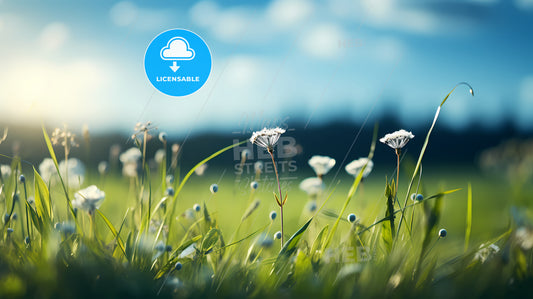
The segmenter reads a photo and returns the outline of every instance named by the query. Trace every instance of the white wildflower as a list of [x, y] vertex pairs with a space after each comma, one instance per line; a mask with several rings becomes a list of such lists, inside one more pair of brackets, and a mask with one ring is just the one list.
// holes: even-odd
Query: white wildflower
[[83, 183], [85, 175], [85, 167], [83, 163], [79, 159], [75, 158], [70, 158], [66, 161], [64, 160], [59, 163], [59, 170], [61, 175], [64, 180], [68, 179], [68, 183], [69, 187], [74, 188], [79, 188]]
[[373, 169], [373, 165], [374, 165], [373, 161], [367, 158], [360, 158], [358, 159], [353, 161], [346, 165], [345, 169], [347, 173], [355, 177], [358, 176], [362, 168], [366, 165], [366, 167], [363, 173], [363, 178], [365, 178], [370, 174]]
[[521, 226], [516, 230], [515, 235], [516, 240], [519, 246], [524, 250], [530, 250], [533, 246], [533, 229], [527, 227]]
[[336, 162], [335, 159], [325, 156], [315, 155], [309, 159], [308, 164], [312, 167], [316, 174], [320, 177], [328, 173], [334, 166]]
[[269, 129], [265, 128], [260, 131], [253, 132], [251, 139], [250, 137], [250, 142], [266, 149], [270, 152], [273, 151], [275, 145], [278, 141], [281, 135], [281, 134], [285, 133], [285, 130], [278, 127], [274, 128]]
[[119, 159], [123, 164], [134, 163], [138, 162], [138, 161], [142, 156], [142, 154], [140, 150], [136, 147], [132, 147], [120, 155]]
[[311, 177], [305, 179], [300, 183], [299, 188], [305, 192], [310, 196], [319, 194], [324, 188], [324, 184], [321, 179], [315, 177]]
[[51, 158], [46, 158], [40, 163], [39, 168], [39, 172], [42, 178], [45, 182], [50, 182], [50, 181], [57, 173], [57, 171], [54, 162]]
[[208, 167], [208, 164], [206, 163], [203, 164], [197, 167], [194, 171], [196, 175], [201, 176], [203, 175]]
[[98, 171], [100, 175], [105, 175], [109, 170], [109, 165], [107, 161], [101, 161], [98, 165]]
[[166, 154], [166, 151], [164, 149], [161, 149], [157, 150], [154, 156], [154, 159], [157, 164], [161, 164], [165, 158]]
[[400, 149], [404, 147], [409, 141], [411, 139], [415, 137], [411, 132], [408, 132], [402, 129], [391, 133], [387, 134], [382, 138], [379, 141], [387, 145], [394, 149]]
[[124, 164], [122, 170], [122, 174], [127, 177], [136, 177], [138, 174], [139, 165], [136, 163], [126, 163], [128, 164]]
[[5, 164], [1, 165], [0, 166], [0, 171], [3, 178], [6, 178], [10, 176], [12, 172], [11, 169], [12, 168], [8, 165], [3, 165]]
[[124, 176], [131, 177], [136, 177], [138, 174], [138, 166], [139, 168], [138, 162], [142, 156], [142, 155], [141, 151], [137, 148], [136, 147], [132, 147], [120, 155], [119, 159], [123, 163], [123, 167], [122, 172]]
[[94, 184], [84, 189], [80, 190], [74, 194], [75, 198], [72, 202], [72, 205], [77, 208], [92, 213], [98, 208], [105, 197], [105, 193], [97, 188]]

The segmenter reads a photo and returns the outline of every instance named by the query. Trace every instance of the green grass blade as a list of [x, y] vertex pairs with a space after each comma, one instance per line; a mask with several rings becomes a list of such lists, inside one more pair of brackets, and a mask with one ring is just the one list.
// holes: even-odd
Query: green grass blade
[[466, 222], [465, 239], [464, 252], [466, 253], [468, 250], [469, 242], [471, 233], [472, 223], [472, 190], [471, 183], [469, 183], [468, 186], [467, 207], [467, 215]]
[[440, 113], [442, 107], [453, 92], [459, 85], [467, 85], [470, 89], [470, 94], [474, 95], [473, 89], [468, 83], [464, 82], [460, 82], [447, 94], [437, 109], [431, 126], [427, 134], [423, 145], [414, 171], [407, 190], [403, 210], [402, 208], [400, 219], [398, 226], [398, 232], [399, 234], [404, 217], [404, 211], [407, 204], [412, 187], [417, 174], [420, 168], [420, 166], [428, 144], [429, 143], [429, 139]]
[[51, 209], [51, 205], [49, 201], [50, 198], [48, 189], [45, 183], [39, 174], [34, 167], [34, 173], [35, 183], [34, 181], [35, 196], [34, 200], [35, 200], [36, 211], [40, 219], [42, 219], [44, 226], [51, 226], [51, 220], [52, 214]]
[[52, 159], [56, 168], [57, 173], [67, 201], [68, 206], [74, 218], [76, 218], [76, 214], [75, 213], [69, 197], [68, 190], [60, 173], [58, 164], [54, 149], [48, 134], [47, 134], [46, 130], [43, 125], [42, 130], [43, 130], [43, 134], [50, 156]]
[[306, 230], [313, 219], [314, 218], [311, 218], [294, 234], [291, 237], [285, 244], [279, 254], [278, 257], [283, 256], [287, 257], [291, 255], [296, 249], [296, 246], [299, 240], [301, 239], [302, 235]]
[[185, 176], [177, 188], [173, 197], [172, 208], [170, 209], [170, 213], [168, 218], [169, 224], [169, 228], [171, 227], [177, 203], [177, 198], [185, 184], [197, 168], [206, 163], [212, 159], [233, 148], [243, 144], [249, 141], [248, 139], [242, 141], [238, 143], [233, 144], [222, 149], [212, 154], [195, 165]]
[[116, 230], [112, 224], [104, 214], [98, 209], [96, 209], [97, 214], [102, 218], [110, 230], [117, 241], [118, 244], [125, 257], [127, 257], [125, 247]]
[[[342, 209], [339, 215], [332, 228], [324, 245], [324, 250], [330, 245], [341, 219], [347, 207], [353, 196], [356, 192], [361, 181], [363, 177], [363, 174], [365, 170], [367, 165], [365, 165], [360, 171], [351, 187]], [[371, 144], [370, 150], [367, 159], [371, 160], [373, 157], [377, 140], [378, 127], [376, 123], [374, 128], [373, 137]]]

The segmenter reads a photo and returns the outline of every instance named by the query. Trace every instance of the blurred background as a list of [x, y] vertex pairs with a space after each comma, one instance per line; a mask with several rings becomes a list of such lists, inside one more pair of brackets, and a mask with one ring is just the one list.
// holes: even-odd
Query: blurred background
[[[340, 120], [360, 124], [368, 117], [375, 119], [392, 117], [408, 129], [418, 126], [427, 126], [444, 95], [458, 82], [467, 81], [475, 88], [476, 97], [471, 99], [465, 88], [460, 88], [446, 107], [441, 120], [446, 127], [455, 130], [476, 129], [497, 130], [506, 124], [525, 132], [533, 129], [533, 37], [530, 29], [533, 25], [533, 0], [396, 1], [346, 0], [322, 1], [291, 0], [253, 1], [109, 1], [100, 0], [81, 3], [64, 0], [42, 1], [0, 0], [0, 117], [2, 125], [37, 125], [60, 126], [64, 123], [79, 131], [84, 123], [95, 133], [130, 133], [137, 121], [151, 120], [159, 127], [176, 136], [209, 132], [249, 131], [259, 129], [265, 123], [286, 123], [290, 126], [314, 127]], [[171, 28], [186, 28], [202, 36], [210, 47], [214, 63], [209, 81], [198, 93], [182, 98], [172, 98], [159, 93], [149, 83], [144, 73], [143, 58], [147, 46], [156, 35]]]
[[[426, 161], [444, 165], [452, 163], [476, 167], [484, 150], [513, 139], [527, 140], [533, 130], [533, 37], [530, 29], [533, 25], [533, 0], [506, 1], [490, 0], [446, 1], [351, 1], [345, 0], [323, 1], [290, 0], [256, 1], [94, 1], [81, 3], [63, 0], [43, 1], [0, 0], [0, 125], [9, 128], [8, 138], [1, 146], [4, 154], [15, 152], [32, 163], [38, 163], [46, 154], [40, 128], [43, 123], [50, 131], [65, 124], [82, 139], [82, 127], [88, 128], [93, 143], [90, 156], [85, 149], [73, 149], [73, 155], [84, 156], [95, 162], [107, 158], [110, 145], [119, 144], [123, 150], [134, 145], [130, 137], [136, 123], [150, 120], [161, 131], [168, 132], [170, 143], [178, 142], [182, 146], [184, 166], [189, 166], [221, 147], [249, 137], [252, 131], [268, 126], [279, 126], [288, 129], [287, 135], [296, 140], [299, 155], [294, 158], [303, 166], [312, 154], [328, 154], [345, 164], [353, 159], [367, 154], [374, 122], [380, 121], [380, 136], [403, 127], [417, 136], [410, 145], [416, 157], [440, 101], [458, 82], [467, 81], [474, 87], [475, 97], [471, 97], [466, 87], [460, 86], [445, 105], [431, 141]], [[156, 35], [171, 28], [186, 28], [202, 36], [210, 48], [214, 62], [211, 75], [205, 86], [193, 95], [180, 98], [165, 96], [151, 86], [144, 73], [143, 58], [147, 46]], [[385, 146], [378, 146], [376, 159], [393, 160]], [[161, 144], [149, 142], [151, 156]], [[235, 153], [228, 153], [225, 159], [235, 161]]]

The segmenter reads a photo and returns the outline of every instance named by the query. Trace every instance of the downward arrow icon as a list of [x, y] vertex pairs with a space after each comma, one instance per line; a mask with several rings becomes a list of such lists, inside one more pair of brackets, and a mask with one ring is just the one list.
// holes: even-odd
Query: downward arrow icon
[[170, 67], [173, 72], [176, 72], [180, 67], [181, 66], [177, 66], [177, 62], [175, 61], [173, 61], [173, 65], [171, 66]]

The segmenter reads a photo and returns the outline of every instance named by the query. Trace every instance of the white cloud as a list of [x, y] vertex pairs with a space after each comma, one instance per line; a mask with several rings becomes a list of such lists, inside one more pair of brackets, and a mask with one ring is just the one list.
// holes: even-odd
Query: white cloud
[[525, 10], [529, 10], [527, 11], [533, 10], [533, 0], [515, 0], [515, 5], [520, 9]]
[[219, 14], [219, 9], [218, 5], [214, 2], [210, 1], [200, 1], [195, 4], [189, 11], [189, 15], [192, 21], [198, 25], [204, 27], [210, 27], [216, 24]]
[[123, 1], [113, 5], [109, 11], [109, 16], [111, 20], [116, 26], [132, 28], [139, 31], [146, 31], [161, 30], [171, 28], [170, 26], [175, 26], [175, 22], [183, 17], [179, 11], [171, 11], [167, 9], [157, 9], [149, 8], [148, 6], [142, 7], [134, 3], [127, 1]]
[[346, 35], [341, 28], [333, 24], [320, 24], [315, 26], [304, 34], [300, 42], [300, 46], [303, 51], [309, 55], [319, 58], [331, 59], [339, 56], [342, 52], [341, 44], [347, 39]]
[[48, 51], [56, 50], [62, 47], [65, 43], [69, 37], [70, 31], [68, 27], [62, 23], [56, 22], [48, 25], [42, 30], [40, 37], [40, 41], [41, 47]]
[[258, 86], [261, 82], [261, 74], [265, 72], [268, 66], [266, 65], [256, 58], [249, 56], [234, 56], [228, 59], [226, 67], [223, 74], [224, 80], [231, 89], [236, 88], [253, 88]]
[[414, 6], [402, 5], [403, 3], [397, 0], [382, 0], [378, 1], [372, 0], [363, 0], [359, 1], [347, 0], [332, 0], [329, 4], [328, 9], [333, 15], [357, 22], [355, 23], [378, 28], [390, 29], [424, 34], [433, 33], [441, 22], [437, 16], [423, 9]]
[[267, 11], [267, 15], [274, 25], [282, 27], [286, 27], [293, 26], [302, 22], [306, 20], [313, 14], [314, 10], [314, 6], [309, 1], [303, 0], [275, 0], [268, 6]]
[[[189, 11], [189, 16], [194, 23], [200, 26], [208, 29], [212, 32], [213, 36], [225, 42], [235, 42], [241, 40], [246, 32], [248, 32], [250, 27], [254, 27], [255, 28], [259, 21], [254, 11], [250, 9], [239, 7], [224, 9], [219, 8], [217, 4], [210, 1], [202, 1], [193, 6]], [[257, 34], [257, 32], [252, 33]]]
[[138, 16], [138, 7], [134, 3], [126, 1], [122, 1], [115, 4], [110, 10], [110, 17], [113, 23], [118, 26], [127, 26], [131, 24], [135, 21]]

